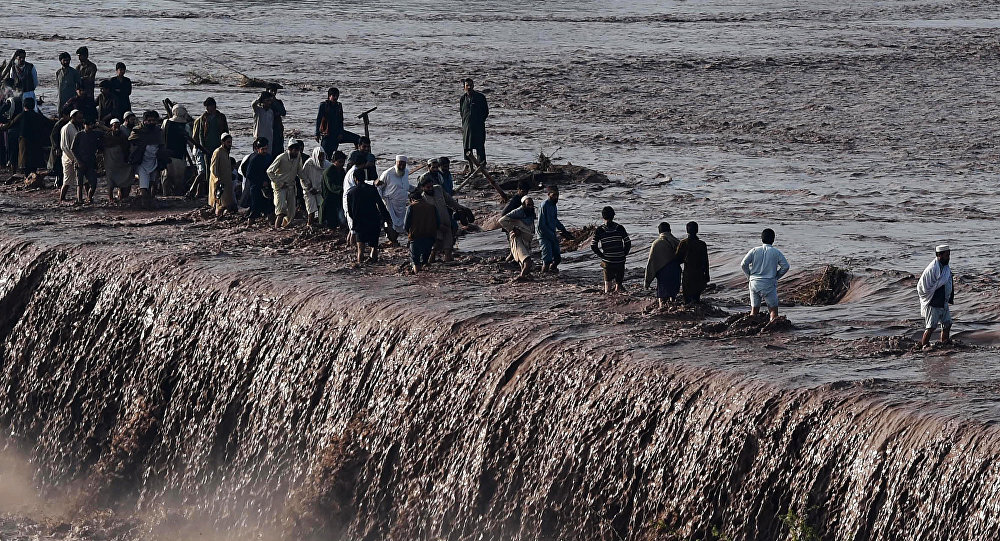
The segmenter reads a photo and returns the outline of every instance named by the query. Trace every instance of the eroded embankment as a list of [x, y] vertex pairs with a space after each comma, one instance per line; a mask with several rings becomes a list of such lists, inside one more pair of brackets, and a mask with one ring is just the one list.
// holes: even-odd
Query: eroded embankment
[[99, 247], [41, 247], [9, 238], [0, 241], [1, 426], [37, 468], [36, 481], [53, 494], [77, 489], [81, 507], [116, 506], [124, 512], [169, 508], [185, 516], [284, 532], [292, 539], [319, 539], [778, 539], [813, 534], [832, 539], [986, 539], [998, 534], [999, 439], [995, 428], [892, 407], [864, 394], [864, 387], [784, 389], [754, 379], [684, 366], [632, 348], [620, 326], [586, 327], [529, 312], [523, 304], [487, 305], [473, 294], [448, 297], [420, 286], [396, 287], [374, 278], [291, 278], [256, 261], [185, 260], [138, 249], [129, 255]]

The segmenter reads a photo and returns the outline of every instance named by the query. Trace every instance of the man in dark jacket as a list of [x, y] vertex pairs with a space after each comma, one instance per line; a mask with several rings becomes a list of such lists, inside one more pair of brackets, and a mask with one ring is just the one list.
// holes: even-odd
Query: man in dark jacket
[[320, 222], [331, 228], [336, 228], [346, 223], [342, 204], [344, 180], [346, 173], [345, 167], [346, 155], [340, 150], [334, 152], [331, 164], [323, 174], [323, 201], [320, 212]]
[[339, 101], [340, 91], [336, 88], [331, 86], [328, 90], [328, 98], [320, 104], [316, 120], [315, 131], [316, 139], [321, 145], [328, 156], [332, 156], [342, 142], [357, 145], [360, 138], [357, 134], [345, 130], [343, 108]]
[[410, 241], [409, 247], [413, 272], [418, 273], [428, 262], [437, 234], [440, 223], [436, 208], [424, 200], [420, 190], [414, 190], [409, 195], [410, 204], [407, 208], [404, 218], [404, 229], [407, 233]]
[[679, 243], [676, 254], [677, 258], [684, 266], [682, 280], [682, 293], [685, 303], [700, 302], [700, 297], [710, 281], [707, 245], [698, 236], [699, 228], [697, 222], [691, 221], [686, 226], [688, 237]]
[[60, 112], [64, 112], [69, 113], [74, 110], [79, 111], [83, 116], [85, 122], [89, 122], [98, 119], [98, 111], [96, 102], [86, 87], [86, 81], [82, 81], [77, 87], [75, 96], [67, 101]]
[[92, 203], [98, 180], [97, 170], [98, 172], [97, 154], [104, 149], [102, 133], [98, 130], [96, 121], [85, 122], [85, 130], [77, 135], [72, 146], [73, 153], [76, 158], [76, 164], [78, 179], [78, 200], [82, 199], [84, 184], [86, 185], [87, 204]]
[[89, 49], [85, 46], [78, 48], [77, 52], [79, 63], [76, 69], [80, 74], [85, 91], [93, 101], [96, 81], [97, 70], [97, 66], [89, 60]]
[[273, 112], [273, 119], [272, 130], [273, 136], [272, 141], [272, 149], [280, 149], [284, 148], [284, 137], [283, 118], [288, 114], [282, 100], [277, 97], [277, 93], [281, 86], [275, 83], [270, 83], [265, 90], [272, 96], [271, 109]]
[[35, 109], [35, 101], [31, 98], [24, 98], [23, 103], [23, 110], [6, 125], [0, 125], [1, 130], [16, 129], [18, 134], [18, 164], [25, 177], [45, 167], [44, 148], [50, 134], [51, 122]]
[[369, 262], [378, 263], [378, 242], [382, 228], [389, 222], [389, 214], [380, 195], [374, 186], [364, 181], [364, 171], [355, 168], [354, 172], [356, 185], [347, 192], [347, 211], [351, 219], [353, 232], [357, 246], [357, 259], [359, 266], [361, 263], [365, 244], [371, 248]]
[[110, 84], [111, 92], [114, 98], [118, 108], [112, 118], [121, 118], [127, 111], [131, 110], [131, 103], [130, 98], [132, 91], [132, 82], [129, 78], [125, 76], [126, 70], [126, 65], [122, 62], [116, 63], [116, 76], [108, 80]]
[[269, 214], [273, 213], [273, 204], [270, 189], [271, 182], [267, 171], [273, 160], [268, 152], [269, 142], [266, 138], [257, 138], [253, 144], [254, 153], [247, 162], [245, 175], [246, 185], [241, 198], [241, 206], [248, 207], [247, 218], [247, 226], [252, 225], [256, 219]]
[[[460, 97], [460, 110], [462, 121], [463, 142], [464, 154], [467, 158], [472, 155], [474, 149], [477, 154], [479, 163], [485, 165], [486, 161], [485, 143], [486, 137], [486, 121], [489, 115], [489, 110], [487, 100], [484, 94], [474, 90], [474, 82], [470, 77], [464, 80], [465, 93]], [[470, 159], [470, 171], [474, 170]]]

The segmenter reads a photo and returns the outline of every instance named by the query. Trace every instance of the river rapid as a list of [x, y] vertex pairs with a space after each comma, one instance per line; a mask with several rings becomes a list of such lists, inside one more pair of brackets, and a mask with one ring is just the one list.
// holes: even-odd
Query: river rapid
[[[506, 286], [438, 275], [431, 286], [397, 274], [356, 277], [337, 263], [329, 280], [363, 284], [357, 297], [325, 284], [354, 309], [333, 313], [282, 283], [255, 286], [235, 300], [203, 304], [176, 327], [199, 337], [188, 352], [130, 342], [130, 322], [169, 342], [179, 339], [142, 310], [171, 313], [183, 292], [151, 296], [130, 288], [140, 272], [118, 257], [133, 253], [151, 268], [170, 268], [160, 255], [182, 253], [198, 265], [177, 280], [194, 285], [200, 273], [229, 278], [270, 275], [261, 256], [306, 282], [308, 249], [287, 250], [198, 227], [110, 210], [71, 213], [7, 190], [0, 195], [4, 223], [5, 307], [3, 318], [5, 403], [1, 415], [34, 482], [48, 491], [86, 479], [129, 496], [127, 507], [149, 513], [173, 501], [258, 532], [284, 527], [279, 519], [247, 519], [261, 500], [262, 515], [280, 515], [270, 496], [329, 481], [315, 469], [324, 459], [354, 503], [333, 513], [347, 538], [511, 538], [701, 538], [714, 528], [734, 539], [792, 538], [788, 511], [835, 539], [933, 538], [980, 539], [997, 533], [994, 426], [1000, 418], [998, 244], [996, 64], [1000, 57], [1000, 24], [994, 3], [970, 1], [397, 2], [391, 5], [356, 2], [25, 2], [14, 0], [0, 51], [24, 48], [40, 72], [40, 95], [52, 99], [57, 54], [87, 44], [103, 78], [118, 60], [128, 63], [134, 109], [155, 108], [166, 96], [196, 112], [205, 96], [216, 96], [242, 152], [249, 148], [253, 89], [238, 86], [236, 72], [283, 83], [287, 131], [310, 138], [316, 109], [329, 85], [340, 87], [350, 129], [362, 129], [354, 115], [377, 104], [371, 127], [376, 154], [460, 157], [459, 79], [471, 75], [491, 102], [487, 149], [494, 164], [526, 164], [543, 152], [611, 175], [609, 186], [568, 186], [560, 203], [561, 220], [572, 228], [597, 223], [602, 205], [615, 205], [635, 244], [628, 275], [636, 286], [658, 223], [697, 220], [711, 253], [714, 305], [733, 313], [744, 309], [745, 285], [737, 263], [768, 226], [792, 265], [783, 296], [834, 265], [851, 272], [850, 288], [836, 305], [782, 307], [795, 329], [775, 337], [746, 339], [650, 315], [639, 292], [624, 301], [604, 301], [596, 292], [600, 269], [586, 250], [567, 254], [560, 280], [527, 285], [508, 316], [535, 322], [520, 328], [491, 313], [512, 294]], [[254, 358], [254, 347], [235, 356], [195, 330], [258, 299], [257, 313], [280, 318], [285, 294], [300, 312], [339, 329], [332, 354], [317, 343], [282, 349], [259, 374], [240, 364], [219, 387], [208, 383], [220, 359]], [[950, 243], [956, 280], [955, 329], [961, 347], [922, 354], [909, 349], [921, 326], [914, 282], [940, 243]], [[392, 323], [426, 300], [405, 287], [431, 288], [430, 317], [454, 334], [421, 323], [393, 324], [393, 339], [381, 344], [337, 325], [347, 322], [377, 334], [357, 305]], [[46, 317], [108, 325], [102, 310], [124, 315], [109, 343], [87, 334], [40, 336]], [[459, 382], [440, 383], [398, 353], [406, 345], [437, 355], [470, 352], [444, 362]], [[131, 443], [113, 438], [135, 424], [168, 427], [137, 447], [135, 462], [114, 462]], [[472, 257], [493, 258], [505, 242], [498, 231], [465, 236], [460, 248]], [[111, 347], [157, 359], [146, 372], [122, 360], [102, 357]], [[545, 346], [517, 357], [495, 342], [524, 335]], [[266, 406], [227, 409], [251, 396], [277, 408], [282, 428], [266, 427]], [[316, 330], [302, 322], [272, 329], [292, 345]], [[100, 381], [76, 381], [90, 362], [114, 383], [105, 403]], [[27, 368], [40, 361], [40, 352], [53, 352], [53, 385]], [[305, 411], [270, 386], [313, 391]], [[150, 481], [136, 486], [93, 480], [93, 471]], [[424, 405], [411, 394], [434, 383], [457, 402], [435, 395]], [[595, 450], [640, 458], [586, 463]], [[102, 280], [99, 286], [59, 267], [63, 260]], [[411, 403], [400, 405], [378, 392], [384, 382]], [[187, 385], [159, 374], [186, 365]], [[217, 79], [219, 85], [188, 84], [192, 73]], [[99, 420], [63, 415], [79, 406]], [[420, 434], [439, 430], [455, 435], [425, 441]], [[308, 383], [281, 369], [292, 362]], [[116, 305], [126, 292], [144, 301]], [[115, 271], [132, 276], [113, 289]], [[357, 389], [345, 373], [361, 370]]]

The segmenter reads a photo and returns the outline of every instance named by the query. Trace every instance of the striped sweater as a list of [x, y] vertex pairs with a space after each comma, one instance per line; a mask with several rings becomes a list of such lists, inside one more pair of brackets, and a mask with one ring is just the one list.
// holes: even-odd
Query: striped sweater
[[592, 250], [606, 263], [617, 264], [625, 264], [627, 256], [631, 248], [631, 242], [627, 232], [624, 227], [612, 221], [607, 224], [599, 226], [595, 232], [593, 241], [591, 245]]

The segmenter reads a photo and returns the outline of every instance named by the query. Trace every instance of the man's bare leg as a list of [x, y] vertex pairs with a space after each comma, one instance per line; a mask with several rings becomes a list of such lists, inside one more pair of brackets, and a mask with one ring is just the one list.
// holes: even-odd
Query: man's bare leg
[[932, 333], [933, 333], [933, 329], [925, 329], [919, 344], [922, 348], [928, 347]]
[[950, 333], [951, 325], [943, 325], [941, 332], [941, 342], [944, 344], [951, 344], [950, 337]]
[[284, 214], [276, 214], [276, 216], [274, 226], [275, 229], [278, 229], [282, 227], [282, 224], [285, 217]]
[[778, 309], [779, 308], [775, 307], [773, 308], [769, 308], [770, 320], [771, 322], [775, 321], [778, 317]]

